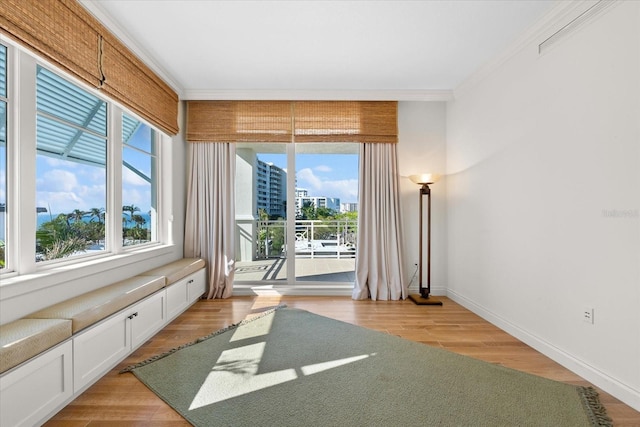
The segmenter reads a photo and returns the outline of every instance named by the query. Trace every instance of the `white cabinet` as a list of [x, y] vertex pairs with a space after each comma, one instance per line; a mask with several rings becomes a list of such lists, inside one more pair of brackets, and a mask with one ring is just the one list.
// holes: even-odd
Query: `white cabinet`
[[72, 344], [70, 340], [49, 350], [14, 370], [0, 377], [0, 426], [31, 426], [40, 424], [42, 419], [46, 419], [73, 396], [72, 373]]
[[133, 305], [91, 328], [78, 334], [73, 338], [74, 372], [74, 392], [79, 392], [112, 368], [146, 340], [163, 327], [165, 322], [164, 309], [165, 294], [163, 290]]
[[196, 272], [76, 334], [69, 340], [41, 354], [20, 366], [3, 374], [0, 378], [0, 426], [25, 426], [40, 425], [120, 362], [196, 301], [206, 290], [206, 273], [204, 268]]
[[129, 353], [131, 346], [129, 314], [119, 313], [114, 316], [73, 337], [74, 371], [74, 392], [78, 392], [97, 378], [109, 370]]
[[138, 347], [151, 337], [163, 327], [166, 319], [165, 310], [165, 292], [161, 291], [135, 305], [135, 312], [131, 314], [131, 346], [133, 350]]
[[206, 289], [206, 269], [202, 269], [197, 272], [192, 274], [187, 282], [188, 290], [189, 304], [193, 303], [203, 295]]
[[171, 320], [180, 314], [190, 305], [194, 302], [205, 292], [206, 269], [202, 269], [182, 279], [167, 287], [167, 318]]

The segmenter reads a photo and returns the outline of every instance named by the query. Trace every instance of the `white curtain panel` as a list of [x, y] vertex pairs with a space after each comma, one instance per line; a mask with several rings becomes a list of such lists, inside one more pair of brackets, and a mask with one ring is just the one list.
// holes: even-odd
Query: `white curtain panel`
[[208, 273], [208, 289], [207, 298], [226, 298], [231, 296], [234, 272], [235, 242], [234, 232], [235, 214], [235, 145], [230, 143], [189, 143], [189, 171], [186, 212], [184, 253], [186, 257], [198, 257], [207, 261]]
[[357, 240], [356, 275], [352, 299], [393, 300], [405, 299], [407, 295], [403, 271], [401, 243], [402, 229], [400, 209], [399, 180], [397, 164], [396, 144], [378, 143], [361, 144], [360, 153], [358, 234]]

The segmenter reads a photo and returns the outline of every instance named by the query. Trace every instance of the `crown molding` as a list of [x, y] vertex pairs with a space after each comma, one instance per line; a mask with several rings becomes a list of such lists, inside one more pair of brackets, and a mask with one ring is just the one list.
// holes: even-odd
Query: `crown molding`
[[499, 54], [479, 68], [452, 91], [454, 100], [459, 97], [497, 70], [502, 65], [514, 56], [526, 48], [534, 48], [538, 53], [539, 46], [562, 29], [588, 11], [598, 5], [601, 11], [613, 4], [617, 4], [621, 0], [573, 0], [571, 1], [557, 1], [556, 5], [542, 18], [529, 27], [524, 33]]
[[370, 101], [418, 101], [445, 102], [453, 99], [453, 92], [449, 90], [184, 90], [182, 99], [187, 100], [347, 100]]
[[131, 35], [120, 25], [109, 16], [100, 5], [98, 1], [94, 0], [78, 0], [82, 6], [96, 18], [123, 43], [143, 62], [178, 94], [181, 99], [182, 89], [178, 83], [172, 78], [168, 72], [156, 62], [150, 54], [139, 46]]

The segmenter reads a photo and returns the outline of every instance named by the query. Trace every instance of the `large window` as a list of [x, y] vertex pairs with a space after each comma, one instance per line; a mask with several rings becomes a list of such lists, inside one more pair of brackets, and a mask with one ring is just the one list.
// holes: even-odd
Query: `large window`
[[106, 172], [107, 158], [107, 103], [43, 67], [38, 67], [36, 82], [37, 117], [36, 134], [36, 204], [37, 220], [36, 243], [36, 262], [81, 255], [105, 250], [105, 230], [104, 215], [107, 198]]
[[161, 132], [104, 96], [102, 92], [85, 85], [3, 39], [0, 52], [0, 286], [20, 282], [33, 272], [59, 269], [70, 272], [69, 265], [86, 265], [91, 268], [103, 262], [119, 262], [113, 255], [147, 256], [161, 243], [171, 239], [157, 221], [164, 217], [160, 211], [159, 195], [164, 181], [161, 174], [161, 143], [167, 140]]
[[156, 134], [150, 127], [128, 115], [123, 114], [122, 150], [122, 186], [123, 216], [122, 220], [123, 228], [123, 246], [131, 246], [146, 243], [157, 240], [157, 202], [156, 179]]
[[6, 246], [7, 236], [7, 103], [8, 99], [7, 94], [7, 48], [0, 44], [0, 271], [6, 268], [7, 258]]

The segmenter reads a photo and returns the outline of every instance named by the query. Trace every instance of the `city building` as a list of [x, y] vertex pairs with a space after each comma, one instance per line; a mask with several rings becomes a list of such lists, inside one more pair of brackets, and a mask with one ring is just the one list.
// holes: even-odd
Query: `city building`
[[256, 178], [257, 210], [263, 209], [271, 218], [278, 217], [286, 217], [286, 202], [287, 198], [286, 191], [286, 187], [287, 173], [281, 168], [271, 163], [270, 164], [257, 159]]
[[340, 199], [323, 196], [308, 196], [308, 190], [296, 188], [296, 195], [295, 203], [296, 209], [296, 217], [302, 216], [302, 207], [309, 203], [315, 208], [327, 208], [332, 210], [337, 213], [340, 212], [341, 206]]
[[358, 203], [352, 203], [346, 202], [344, 203], [340, 203], [340, 211], [341, 213], [352, 212], [357, 212], [358, 210]]

